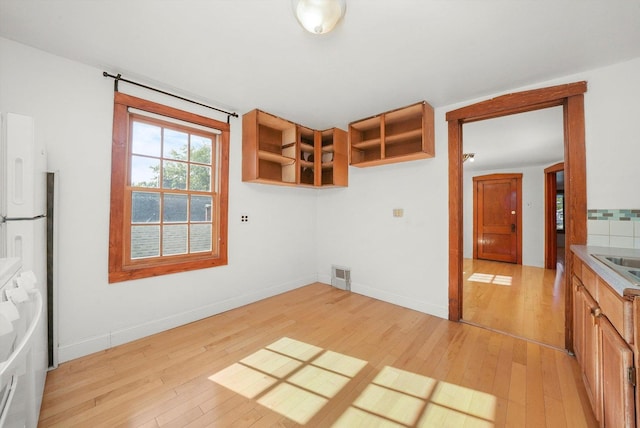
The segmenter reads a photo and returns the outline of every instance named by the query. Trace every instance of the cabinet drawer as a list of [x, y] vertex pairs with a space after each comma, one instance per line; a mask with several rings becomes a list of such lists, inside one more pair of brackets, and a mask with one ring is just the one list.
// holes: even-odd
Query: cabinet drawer
[[573, 263], [572, 270], [574, 275], [582, 281], [582, 268], [583, 264], [580, 258], [575, 255], [573, 257]]
[[632, 302], [621, 297], [602, 280], [598, 276], [597, 280], [598, 294], [598, 303], [603, 313], [627, 343], [633, 343], [632, 318]]
[[588, 291], [595, 300], [599, 301], [598, 288], [597, 286], [596, 275], [593, 271], [584, 264], [582, 264], [581, 275], [581, 279], [583, 284]]

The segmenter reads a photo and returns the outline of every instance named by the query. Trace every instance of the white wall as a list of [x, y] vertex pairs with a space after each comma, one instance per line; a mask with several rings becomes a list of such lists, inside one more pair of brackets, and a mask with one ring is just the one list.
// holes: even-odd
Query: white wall
[[[82, 65], [0, 38], [0, 111], [10, 111], [34, 116], [36, 125], [36, 138], [44, 140], [48, 153], [48, 168], [59, 171], [59, 308], [59, 357], [61, 362], [235, 307], [315, 281], [316, 191], [312, 189], [281, 188], [241, 182], [241, 119], [232, 119], [229, 196], [229, 266], [114, 284], [107, 284], [107, 276], [113, 81], [102, 77], [102, 70]], [[249, 214], [249, 223], [240, 223], [240, 213]]]
[[640, 208], [640, 192], [638, 188], [640, 181], [640, 129], [639, 125], [640, 115], [640, 58], [631, 61], [584, 73], [588, 82], [588, 91], [585, 95], [585, 110], [587, 149], [587, 183], [588, 209], [615, 209]]
[[[447, 152], [448, 138], [446, 112], [500, 95], [499, 93], [435, 109], [436, 155], [434, 159], [366, 169], [351, 168], [349, 189], [321, 192], [318, 202], [318, 271], [320, 280], [327, 281], [331, 263], [352, 267], [353, 291], [443, 317], [448, 315], [448, 183]], [[620, 64], [546, 81], [508, 91], [512, 92], [586, 80], [588, 84], [585, 103], [588, 208], [640, 208], [640, 194], [637, 190], [640, 174], [637, 162], [640, 157], [640, 149], [637, 122], [640, 117], [640, 78], [640, 58]], [[533, 264], [541, 264], [539, 250], [529, 249], [526, 257]], [[405, 208], [405, 218], [393, 219], [391, 212], [392, 208]], [[429, 99], [429, 94], [416, 94], [416, 99]], [[536, 233], [532, 227], [523, 240], [531, 241], [527, 236]], [[535, 201], [532, 210], [544, 205]]]
[[[316, 190], [254, 185], [241, 182], [241, 120], [232, 120], [230, 192], [229, 266], [111, 285], [107, 285], [107, 261], [112, 95], [112, 81], [101, 78], [101, 71], [0, 39], [0, 110], [34, 115], [38, 128], [37, 138], [45, 139], [49, 152], [49, 168], [60, 170], [60, 344], [62, 361], [220, 311], [320, 279], [328, 283], [331, 263], [351, 267], [354, 291], [442, 317], [447, 317], [448, 287], [448, 192], [446, 112], [481, 100], [471, 100], [435, 109], [436, 158], [364, 169], [350, 167], [349, 188]], [[585, 96], [588, 206], [595, 208], [640, 208], [637, 161], [640, 157], [637, 122], [640, 112], [640, 58], [629, 62], [511, 90], [510, 92], [587, 79], [589, 88]], [[393, 208], [404, 208], [404, 218], [393, 218]], [[238, 214], [249, 213], [250, 223], [241, 225]], [[429, 99], [429, 94], [416, 94], [415, 99]]]
[[522, 220], [523, 224], [522, 237], [522, 265], [544, 267], [544, 168], [550, 165], [545, 166], [512, 168], [503, 170], [475, 171], [469, 174], [465, 173], [463, 181], [463, 204], [464, 208], [463, 219], [464, 246], [463, 257], [468, 258], [473, 258], [473, 177], [497, 173], [522, 173]]
[[[318, 197], [318, 270], [320, 279], [329, 283], [331, 263], [351, 268], [352, 291], [391, 302], [406, 307], [444, 317], [448, 316], [447, 278], [448, 248], [447, 211], [447, 157], [441, 155], [431, 159], [377, 167], [361, 168], [349, 167], [349, 188], [321, 191]], [[446, 153], [446, 142], [439, 140], [435, 153]], [[393, 217], [393, 208], [402, 208], [405, 216], [397, 218]]]

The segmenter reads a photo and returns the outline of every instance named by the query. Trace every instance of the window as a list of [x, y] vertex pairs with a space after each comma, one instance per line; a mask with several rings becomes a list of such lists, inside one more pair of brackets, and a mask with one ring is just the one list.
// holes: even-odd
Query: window
[[565, 212], [564, 207], [564, 190], [558, 190], [556, 196], [556, 231], [559, 232], [564, 233], [565, 228], [564, 225], [564, 216]]
[[227, 215], [229, 124], [116, 92], [115, 96], [112, 157], [109, 282], [116, 282], [227, 264]]

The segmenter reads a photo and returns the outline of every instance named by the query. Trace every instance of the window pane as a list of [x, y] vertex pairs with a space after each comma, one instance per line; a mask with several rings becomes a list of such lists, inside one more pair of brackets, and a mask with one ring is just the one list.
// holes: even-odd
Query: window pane
[[131, 186], [139, 187], [159, 188], [159, 168], [160, 166], [159, 159], [137, 156], [132, 156], [131, 169]]
[[168, 159], [187, 160], [188, 137], [187, 133], [164, 128], [163, 157]]
[[132, 202], [131, 223], [158, 223], [160, 218], [160, 195], [156, 193], [144, 192], [132, 192]]
[[158, 257], [160, 254], [160, 226], [132, 226], [131, 231], [131, 259], [137, 259], [151, 257]]
[[191, 232], [190, 243], [190, 252], [198, 252], [211, 251], [212, 247], [211, 243], [212, 233], [212, 229], [211, 224], [192, 224], [190, 227]]
[[174, 189], [186, 190], [187, 164], [182, 162], [163, 161], [163, 188]]
[[190, 168], [190, 182], [189, 189], [197, 191], [210, 191], [211, 187], [211, 168], [207, 166], [203, 166], [197, 165], [192, 164]]
[[212, 198], [209, 196], [191, 196], [190, 213], [190, 222], [205, 221], [211, 222]]
[[151, 156], [160, 157], [161, 141], [161, 127], [141, 122], [133, 122], [132, 131], [132, 140], [131, 145], [132, 149], [132, 153]]
[[163, 222], [187, 222], [187, 195], [171, 194], [164, 194], [163, 217]]
[[560, 230], [564, 230], [564, 194], [557, 194], [556, 199], [556, 229], [562, 231]]
[[172, 225], [170, 226], [163, 226], [163, 255], [168, 255], [185, 254], [187, 251], [187, 225]]
[[212, 140], [209, 138], [201, 137], [203, 136], [191, 135], [191, 154], [190, 161], [193, 162], [208, 164], [211, 164]]

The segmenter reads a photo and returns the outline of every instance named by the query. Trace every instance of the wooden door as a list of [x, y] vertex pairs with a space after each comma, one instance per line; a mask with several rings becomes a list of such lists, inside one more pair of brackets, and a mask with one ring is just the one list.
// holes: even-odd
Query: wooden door
[[522, 223], [521, 208], [521, 188], [522, 174], [493, 174], [473, 178], [474, 186], [474, 258], [522, 264], [521, 237], [521, 227]]
[[629, 382], [627, 371], [633, 366], [633, 353], [625, 342], [607, 318], [603, 316], [600, 320], [601, 364], [602, 382], [603, 412], [600, 424], [604, 427], [635, 427], [634, 386]]

